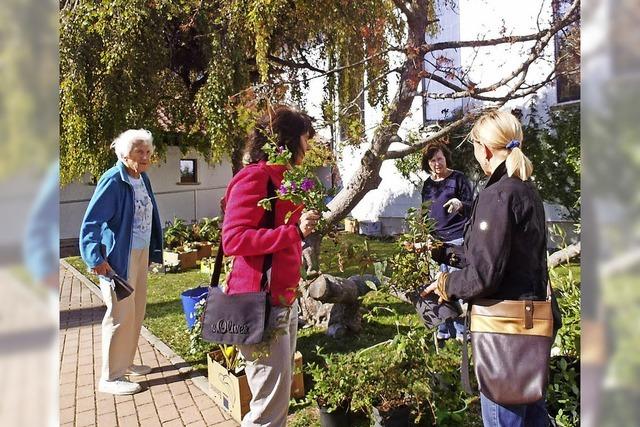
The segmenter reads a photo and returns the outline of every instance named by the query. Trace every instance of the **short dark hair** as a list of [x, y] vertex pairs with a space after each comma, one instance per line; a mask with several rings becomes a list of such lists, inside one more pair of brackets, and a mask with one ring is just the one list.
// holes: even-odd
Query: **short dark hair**
[[432, 172], [429, 165], [429, 161], [436, 155], [438, 151], [442, 152], [445, 158], [447, 167], [452, 168], [451, 153], [449, 149], [446, 144], [440, 141], [434, 141], [427, 145], [423, 152], [422, 161], [422, 169], [427, 172]]
[[313, 126], [311, 117], [305, 113], [285, 105], [277, 105], [268, 108], [268, 110], [257, 122], [248, 139], [245, 149], [245, 158], [247, 163], [255, 163], [263, 160], [267, 160], [267, 156], [262, 148], [266, 144], [270, 137], [274, 137], [278, 147], [286, 147], [292, 154], [291, 161], [292, 165], [300, 152], [300, 137], [306, 133], [312, 138], [315, 134], [315, 130]]

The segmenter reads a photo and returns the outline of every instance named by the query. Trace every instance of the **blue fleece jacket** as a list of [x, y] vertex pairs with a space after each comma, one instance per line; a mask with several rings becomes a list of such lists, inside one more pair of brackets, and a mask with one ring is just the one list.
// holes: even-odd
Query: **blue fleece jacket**
[[[79, 244], [82, 258], [89, 268], [94, 268], [104, 262], [104, 253], [110, 265], [118, 275], [128, 280], [128, 266], [130, 255], [133, 230], [134, 208], [134, 191], [129, 179], [124, 163], [118, 161], [115, 166], [104, 173], [99, 180], [97, 186], [88, 206], [81, 226]], [[149, 261], [162, 263], [162, 229], [158, 209], [148, 176], [143, 172], [141, 175], [153, 205], [152, 225], [149, 252]]]

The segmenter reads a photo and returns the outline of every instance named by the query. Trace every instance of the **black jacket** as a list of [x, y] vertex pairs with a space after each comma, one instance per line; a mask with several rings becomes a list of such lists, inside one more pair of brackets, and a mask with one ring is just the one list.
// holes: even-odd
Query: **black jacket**
[[464, 245], [460, 247], [445, 246], [433, 251], [433, 257], [436, 261], [443, 262], [462, 269], [450, 273], [446, 285], [447, 296], [454, 299], [472, 300], [479, 297], [497, 299], [545, 299], [547, 278], [546, 249], [546, 227], [543, 203], [535, 187], [531, 181], [524, 182], [518, 178], [507, 176], [505, 163], [502, 163], [494, 172], [474, 202], [471, 217], [465, 226]]

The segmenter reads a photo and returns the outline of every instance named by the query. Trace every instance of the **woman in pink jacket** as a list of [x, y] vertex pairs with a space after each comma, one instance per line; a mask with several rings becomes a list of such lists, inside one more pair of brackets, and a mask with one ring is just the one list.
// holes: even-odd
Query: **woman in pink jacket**
[[[245, 166], [229, 183], [225, 197], [225, 212], [223, 224], [223, 246], [226, 256], [234, 256], [233, 267], [227, 279], [227, 292], [231, 294], [259, 292], [263, 275], [268, 278], [272, 307], [270, 313], [267, 333], [268, 341], [262, 344], [238, 346], [247, 363], [245, 369], [252, 396], [249, 412], [242, 421], [242, 427], [265, 426], [281, 427], [286, 425], [291, 384], [293, 360], [296, 344], [298, 313], [296, 292], [300, 278], [302, 240], [314, 231], [319, 219], [319, 213], [314, 211], [303, 212], [303, 207], [284, 200], [276, 200], [273, 227], [266, 226], [268, 212], [258, 205], [259, 201], [267, 197], [269, 185], [277, 189], [281, 184], [285, 171], [291, 166], [269, 164], [263, 146], [270, 140], [292, 152], [291, 165], [301, 164], [308, 147], [308, 140], [316, 134], [308, 115], [285, 106], [278, 106], [272, 108], [257, 124], [247, 144], [245, 155]], [[264, 266], [271, 254], [271, 270]]]

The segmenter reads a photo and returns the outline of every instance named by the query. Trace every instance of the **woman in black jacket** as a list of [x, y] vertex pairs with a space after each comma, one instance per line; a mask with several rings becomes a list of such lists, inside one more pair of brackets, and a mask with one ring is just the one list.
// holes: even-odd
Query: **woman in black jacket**
[[[435, 292], [444, 301], [460, 299], [473, 302], [476, 297], [513, 300], [528, 299], [545, 300], [547, 275], [545, 237], [546, 227], [543, 203], [534, 185], [530, 179], [533, 169], [532, 164], [522, 151], [523, 135], [520, 121], [510, 113], [492, 110], [479, 118], [469, 134], [469, 138], [474, 147], [474, 155], [484, 172], [490, 177], [485, 187], [476, 198], [470, 219], [465, 228], [464, 245], [460, 247], [445, 245], [432, 250], [433, 259], [462, 269], [449, 273], [442, 273], [423, 293]], [[485, 427], [547, 426], [549, 422], [544, 400], [528, 405], [499, 405], [480, 393], [483, 419]]]

